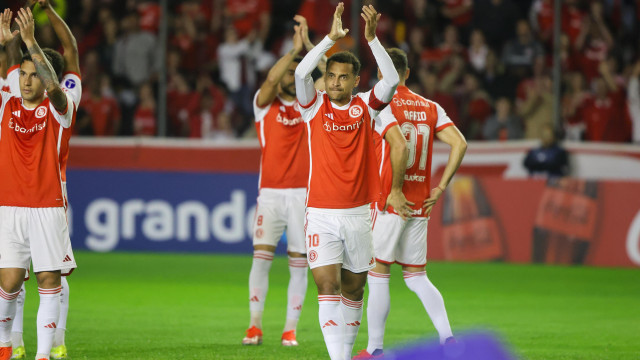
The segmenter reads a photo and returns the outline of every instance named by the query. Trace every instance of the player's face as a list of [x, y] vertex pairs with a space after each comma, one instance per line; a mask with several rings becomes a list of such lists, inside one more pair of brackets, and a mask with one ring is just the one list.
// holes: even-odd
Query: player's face
[[295, 84], [295, 70], [298, 64], [299, 63], [293, 62], [289, 66], [285, 74], [280, 83], [280, 87], [283, 93], [289, 96], [296, 97]]
[[20, 67], [19, 80], [21, 94], [22, 98], [27, 101], [33, 101], [43, 97], [45, 89], [43, 83], [40, 78], [37, 74], [35, 66], [33, 62], [29, 61], [24, 61]]
[[355, 75], [353, 72], [353, 65], [351, 64], [332, 61], [325, 74], [325, 87], [330, 100], [339, 103], [345, 103], [349, 101], [351, 97], [353, 89], [358, 85], [360, 77]]

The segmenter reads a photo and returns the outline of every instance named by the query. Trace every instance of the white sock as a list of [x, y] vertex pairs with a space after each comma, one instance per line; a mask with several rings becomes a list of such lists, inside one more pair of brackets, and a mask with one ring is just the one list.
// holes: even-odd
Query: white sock
[[60, 293], [60, 314], [54, 339], [53, 347], [57, 347], [64, 344], [65, 340], [66, 326], [69, 308], [69, 295], [70, 295], [68, 282], [65, 276], [61, 276], [61, 283], [62, 289]]
[[368, 340], [367, 351], [370, 355], [377, 349], [383, 349], [383, 344], [386, 321], [390, 310], [390, 297], [389, 286], [390, 274], [382, 274], [369, 271], [367, 280], [369, 290], [367, 311], [368, 333]]
[[272, 252], [260, 250], [255, 250], [249, 278], [250, 302], [250, 308], [251, 316], [250, 327], [255, 326], [258, 328], [262, 328], [261, 320], [266, 296], [268, 289], [269, 273], [272, 263], [274, 255]]
[[429, 280], [425, 272], [418, 272], [414, 273], [403, 271], [403, 275], [406, 284], [409, 289], [416, 293], [420, 300], [421, 300], [439, 335], [440, 341], [443, 345], [446, 339], [452, 336], [451, 328], [448, 319], [442, 295], [437, 289]]
[[46, 289], [38, 288], [40, 296], [40, 302], [37, 315], [37, 354], [36, 358], [44, 357], [48, 359], [52, 347], [55, 334], [60, 313], [60, 295], [61, 287], [57, 287], [52, 289]]
[[344, 360], [344, 339], [345, 329], [344, 320], [340, 306], [341, 295], [318, 295], [319, 307], [319, 321], [327, 349], [331, 360]]
[[306, 258], [299, 258], [289, 257], [289, 263], [290, 279], [288, 287], [288, 293], [287, 316], [284, 331], [295, 330], [300, 316], [306, 293], [308, 281], [307, 272], [308, 264]]
[[362, 310], [363, 300], [356, 301], [348, 299], [343, 296], [341, 298], [341, 309], [345, 323], [345, 332], [344, 349], [345, 359], [351, 359], [353, 348], [362, 319], [363, 309]]
[[[22, 338], [23, 329], [24, 309], [24, 305], [26, 294], [26, 290], [24, 284], [23, 284], [20, 291], [16, 301], [16, 310], [11, 330], [12, 334], [12, 343], [18, 344], [22, 342], [20, 341], [17, 342], [13, 340], [18, 340], [18, 335]], [[19, 344], [15, 346], [20, 346]]]
[[11, 344], [11, 334], [12, 324], [15, 316], [17, 303], [17, 298], [20, 292], [10, 293], [5, 292], [4, 289], [0, 288], [0, 345], [5, 346], [10, 346], [5, 344]]

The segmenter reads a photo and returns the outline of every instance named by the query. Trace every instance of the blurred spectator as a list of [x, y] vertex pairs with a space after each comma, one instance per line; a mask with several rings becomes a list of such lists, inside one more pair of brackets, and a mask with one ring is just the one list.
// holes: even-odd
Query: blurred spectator
[[584, 76], [579, 72], [574, 72], [567, 75], [566, 80], [566, 90], [562, 100], [562, 116], [564, 127], [566, 140], [580, 140], [585, 129], [584, 123], [582, 120], [583, 109], [587, 101], [590, 97], [590, 93], [587, 91]]
[[133, 13], [126, 16], [121, 22], [122, 35], [115, 44], [113, 71], [115, 75], [121, 76], [130, 82], [133, 86], [138, 86], [151, 79], [152, 75], [158, 70], [158, 49], [156, 39], [156, 35], [146, 31], [142, 31], [139, 26], [137, 14]]
[[505, 47], [502, 58], [505, 65], [510, 76], [512, 76], [518, 79], [522, 79], [530, 75], [535, 59], [543, 56], [544, 52], [542, 47], [535, 39], [532, 35], [530, 27], [526, 20], [518, 20], [516, 30], [517, 37], [509, 42]]
[[523, 135], [522, 125], [520, 119], [515, 116], [512, 111], [511, 101], [506, 97], [501, 97], [496, 102], [496, 112], [486, 120], [483, 130], [483, 138], [486, 140], [498, 140], [502, 141], [507, 140], [515, 140], [522, 139]]
[[84, 110], [87, 117], [79, 126], [79, 131], [85, 134], [89, 132], [95, 136], [116, 136], [121, 118], [119, 104], [113, 96], [108, 75], [104, 74], [99, 81], [94, 81], [90, 84], [90, 88], [88, 94], [84, 94], [80, 106]]
[[212, 95], [208, 90], [204, 90], [200, 97], [199, 108], [189, 118], [189, 138], [195, 138], [212, 139], [216, 140], [225, 139], [232, 139], [235, 137], [233, 132], [228, 114], [220, 111], [221, 107], [216, 105]]
[[139, 94], [139, 103], [134, 115], [133, 123], [134, 125], [134, 135], [139, 136], [143, 135], [146, 136], [155, 136], [156, 134], [157, 119], [156, 114], [156, 103], [152, 88], [150, 84], [146, 83], [140, 87]]
[[601, 75], [593, 81], [593, 86], [594, 96], [587, 101], [582, 111], [582, 118], [585, 124], [585, 131], [584, 138], [588, 141], [596, 141], [625, 142], [631, 140], [631, 123], [627, 109], [624, 93], [617, 85], [611, 73], [607, 62], [602, 62], [599, 68]]
[[486, 38], [488, 44], [494, 50], [500, 50], [504, 44], [515, 31], [515, 23], [520, 17], [519, 10], [514, 4], [512, 0], [477, 0], [474, 2], [473, 21], [473, 27], [482, 31]]
[[148, 1], [142, 0], [143, 1], [138, 1], [137, 10], [139, 17], [140, 29], [154, 34], [158, 32], [160, 21], [161, 10], [160, 5], [156, 2], [152, 1]]
[[634, 64], [627, 90], [627, 94], [628, 108], [632, 123], [632, 141], [637, 144], [640, 144], [640, 60]]
[[578, 64], [581, 71], [585, 74], [587, 81], [591, 81], [594, 77], [598, 76], [598, 67], [600, 63], [606, 59], [609, 51], [614, 46], [614, 40], [604, 20], [602, 4], [598, 0], [591, 3], [591, 11], [589, 16], [583, 20], [581, 31], [575, 42], [576, 51], [580, 54], [578, 60]]
[[505, 74], [504, 68], [493, 51], [489, 51], [486, 60], [486, 65], [482, 78], [483, 86], [492, 98], [496, 98], [505, 96], [511, 99], [515, 98], [513, 89], [517, 86], [514, 80]]
[[218, 58], [220, 69], [221, 78], [227, 88], [230, 97], [243, 117], [243, 123], [246, 123], [252, 111], [251, 96], [252, 88], [255, 84], [256, 80], [251, 49], [251, 43], [255, 35], [255, 31], [243, 39], [239, 39], [236, 31], [233, 26], [228, 26], [225, 31], [225, 40], [218, 48]]
[[525, 138], [530, 139], [537, 139], [541, 137], [542, 128], [546, 126], [552, 126], [553, 122], [553, 102], [552, 83], [550, 75], [546, 74], [536, 79], [532, 86], [526, 89], [526, 93], [524, 101], [518, 102], [517, 107], [517, 115], [523, 119], [525, 130]]
[[492, 112], [491, 99], [484, 89], [480, 85], [478, 78], [471, 72], [464, 74], [463, 83], [457, 90], [458, 102], [461, 106], [463, 112], [458, 126], [467, 139], [480, 139], [482, 135], [482, 130], [485, 122]]
[[466, 51], [464, 46], [459, 41], [458, 31], [456, 27], [452, 25], [448, 25], [444, 31], [443, 41], [439, 45], [437, 48], [429, 49], [422, 53], [421, 60], [433, 64], [440, 72], [449, 62], [454, 57], [466, 58]]
[[553, 37], [554, 9], [553, 0], [533, 0], [529, 14], [529, 20], [533, 29], [538, 35], [538, 39], [548, 46], [551, 42]]
[[563, 0], [562, 17], [562, 32], [568, 35], [571, 45], [575, 44], [581, 32], [585, 27], [584, 23], [586, 15], [580, 7], [580, 0]]
[[470, 39], [470, 45], [468, 51], [468, 56], [469, 62], [471, 66], [476, 72], [481, 73], [485, 70], [487, 61], [487, 57], [489, 53], [489, 48], [486, 43], [483, 33], [479, 29], [475, 29], [471, 32]]
[[451, 21], [451, 24], [455, 26], [460, 32], [463, 43], [467, 43], [469, 36], [470, 27], [473, 16], [473, 0], [439, 0], [445, 4], [442, 7], [441, 12], [443, 16]]
[[[459, 125], [458, 108], [452, 95], [450, 95], [441, 91], [438, 78], [434, 73], [431, 73], [424, 69], [420, 69], [418, 74], [422, 86], [424, 90], [423, 96], [428, 99], [437, 103], [447, 112], [447, 114], [457, 127]], [[422, 93], [419, 90], [418, 93]]]
[[238, 34], [238, 37], [243, 38], [253, 31], [257, 32], [259, 38], [263, 44], [268, 36], [271, 22], [270, 12], [271, 10], [271, 4], [270, 0], [227, 0], [224, 12], [227, 19], [231, 20]]
[[542, 176], [549, 177], [553, 176], [558, 177], [569, 175], [569, 163], [568, 154], [565, 149], [558, 145], [555, 134], [554, 128], [550, 125], [544, 125], [540, 132], [541, 146], [537, 148], [530, 150], [525, 157], [524, 164], [531, 176]]

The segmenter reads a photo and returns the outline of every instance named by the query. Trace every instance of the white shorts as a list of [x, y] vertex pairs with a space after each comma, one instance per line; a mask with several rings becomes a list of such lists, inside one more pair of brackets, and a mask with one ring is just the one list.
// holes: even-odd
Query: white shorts
[[421, 267], [426, 265], [427, 245], [427, 231], [428, 219], [423, 217], [413, 217], [405, 221], [398, 215], [380, 211], [375, 209], [374, 217], [373, 236], [374, 252], [377, 261], [386, 264], [390, 264], [397, 263], [403, 266]]
[[1, 206], [0, 211], [0, 268], [16, 268], [29, 269], [29, 263], [33, 261], [33, 271], [37, 273], [43, 271], [69, 270], [77, 267], [72, 250], [69, 235], [65, 211], [64, 207], [50, 208], [37, 208], [11, 207]]
[[369, 205], [352, 209], [328, 209], [308, 208], [306, 215], [306, 234], [307, 258], [311, 269], [322, 266], [337, 264], [342, 264], [342, 268], [355, 273], [367, 272], [375, 266], [375, 261], [373, 255], [373, 250], [371, 226], [371, 215]]
[[268, 189], [262, 188], [258, 197], [253, 230], [253, 245], [266, 245], [277, 246], [282, 234], [286, 230], [288, 252], [292, 252], [304, 254], [306, 250], [304, 242], [304, 220], [306, 196], [306, 189], [302, 188], [290, 189]]

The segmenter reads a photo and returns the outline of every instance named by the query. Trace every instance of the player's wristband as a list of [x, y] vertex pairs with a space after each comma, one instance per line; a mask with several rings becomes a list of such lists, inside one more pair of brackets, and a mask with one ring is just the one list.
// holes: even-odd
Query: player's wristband
[[441, 190], [443, 192], [446, 190], [438, 185], [437, 188]]

